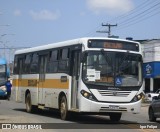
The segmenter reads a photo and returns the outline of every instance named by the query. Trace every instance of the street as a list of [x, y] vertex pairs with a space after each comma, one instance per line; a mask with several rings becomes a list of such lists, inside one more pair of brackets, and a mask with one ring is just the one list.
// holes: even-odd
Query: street
[[[110, 121], [108, 116], [97, 116], [99, 115], [91, 116], [75, 116], [69, 121], [65, 121], [61, 120], [58, 112], [50, 111], [46, 110], [42, 111], [37, 111], [31, 114], [26, 112], [25, 108], [25, 104], [17, 103], [13, 101], [1, 100], [0, 101], [0, 123], [37, 123], [35, 124], [43, 123], [47, 124], [48, 123], [50, 127], [54, 127], [59, 129], [55, 129], [55, 131], [62, 131], [62, 129], [67, 129], [64, 131], [71, 129], [74, 131], [75, 128], [78, 128], [78, 131], [82, 131], [84, 129], [93, 129], [96, 131], [95, 127], [101, 131], [106, 129], [110, 129], [111, 131], [114, 129], [120, 129], [120, 131], [130, 129], [134, 131], [138, 129], [136, 123], [144, 124], [151, 123], [148, 119], [148, 115], [147, 113], [148, 109], [148, 105], [143, 104], [141, 108], [141, 113], [139, 114], [135, 114], [127, 113], [123, 114], [121, 120], [118, 124], [114, 124]], [[150, 129], [148, 130], [158, 131], [158, 129], [156, 130]], [[160, 121], [158, 118], [157, 123], [160, 123]], [[105, 127], [104, 128], [104, 129], [101, 128]], [[49, 131], [49, 130], [50, 129], [46, 130]]]

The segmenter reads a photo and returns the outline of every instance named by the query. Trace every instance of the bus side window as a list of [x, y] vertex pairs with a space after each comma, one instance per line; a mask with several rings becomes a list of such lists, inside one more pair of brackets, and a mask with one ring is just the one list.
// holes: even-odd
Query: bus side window
[[30, 72], [33, 73], [38, 73], [38, 54], [36, 53], [34, 53], [32, 57], [32, 60], [30, 68]]
[[49, 60], [47, 64], [48, 66], [47, 67], [47, 71], [48, 73], [52, 73], [57, 72], [58, 66], [58, 50], [53, 50], [55, 51], [50, 51], [49, 58]]
[[66, 49], [60, 49], [59, 52], [59, 62], [58, 69], [59, 67], [58, 71], [61, 72], [68, 72], [69, 68], [69, 48], [64, 48]]
[[18, 56], [15, 56], [14, 61], [14, 68], [13, 72], [14, 74], [18, 74]]
[[24, 72], [28, 74], [29, 72], [30, 74], [30, 65], [32, 56], [33, 55], [30, 54], [26, 55], [26, 56], [24, 68]]
[[24, 66], [25, 56], [21, 57], [23, 56], [19, 56], [17, 59], [17, 66], [16, 70], [17, 74], [21, 75], [22, 74], [24, 73], [24, 67], [23, 69]]

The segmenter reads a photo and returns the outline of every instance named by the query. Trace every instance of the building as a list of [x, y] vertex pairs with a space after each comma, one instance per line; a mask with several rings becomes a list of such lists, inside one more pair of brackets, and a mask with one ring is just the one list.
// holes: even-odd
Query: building
[[144, 60], [143, 69], [143, 74], [145, 81], [145, 92], [153, 92], [151, 91], [155, 92], [159, 87], [160, 89], [160, 39], [152, 39], [154, 40], [150, 40], [138, 41], [141, 42], [143, 51], [143, 62]]

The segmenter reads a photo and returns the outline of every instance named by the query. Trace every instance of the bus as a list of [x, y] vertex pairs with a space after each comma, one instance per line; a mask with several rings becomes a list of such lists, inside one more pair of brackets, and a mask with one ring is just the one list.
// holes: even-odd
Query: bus
[[66, 120], [70, 118], [73, 112], [74, 113], [104, 115], [108, 115], [111, 121], [120, 121], [122, 113], [127, 112], [136, 113], [140, 113], [141, 102], [143, 94], [142, 61], [142, 52], [140, 43], [128, 40], [99, 37], [88, 37], [84, 38], [80, 38], [72, 40], [39, 46], [31, 48], [19, 50], [15, 52], [14, 65], [12, 97], [18, 102], [26, 103], [26, 112], [32, 112], [35, 108], [44, 109], [57, 109], [60, 113], [61, 120]]
[[5, 85], [7, 81], [8, 77], [9, 79], [10, 74], [8, 73], [10, 73], [8, 67], [7, 66], [7, 62], [5, 58], [0, 58], [0, 98], [5, 98], [6, 100], [7, 96], [7, 90]]

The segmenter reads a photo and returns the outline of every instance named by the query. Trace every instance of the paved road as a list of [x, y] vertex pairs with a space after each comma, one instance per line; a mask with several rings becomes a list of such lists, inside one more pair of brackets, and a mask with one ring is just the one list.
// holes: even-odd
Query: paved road
[[[54, 126], [59, 125], [58, 127], [66, 128], [65, 132], [70, 131], [75, 131], [75, 129], [67, 129], [68, 127], [71, 128], [76, 128], [78, 125], [78, 128], [84, 127], [84, 129], [89, 128], [91, 129], [92, 127], [92, 132], [97, 131], [96, 127], [97, 128], [102, 128], [100, 129], [98, 129], [98, 132], [101, 131], [106, 131], [106, 127], [110, 129], [110, 131], [114, 131], [113, 127], [114, 128], [118, 130], [119, 129], [124, 132], [128, 130], [126, 129], [132, 129], [131, 132], [136, 130], [131, 128], [137, 128], [137, 125], [134, 123], [150, 123], [148, 120], [147, 109], [148, 111], [148, 107], [149, 106], [145, 105], [142, 107], [141, 108], [141, 113], [139, 114], [135, 114], [127, 113], [123, 114], [120, 122], [118, 123], [120, 124], [111, 124], [111, 123], [108, 116], [76, 116], [72, 119], [69, 121], [63, 121], [61, 120], [58, 112], [48, 111], [37, 111], [34, 113], [30, 114], [25, 111], [25, 105], [20, 103], [17, 103], [12, 101], [0, 100], [0, 123], [54, 123], [54, 124], [49, 124]], [[56, 129], [53, 131], [60, 132], [65, 130], [60, 129]], [[83, 131], [83, 129], [76, 129], [76, 131]], [[156, 122], [160, 123], [160, 119]], [[149, 129], [149, 132], [152, 132], [152, 130]], [[153, 130], [154, 131], [156, 132], [158, 130]], [[56, 123], [58, 123], [60, 124], [55, 124]], [[141, 131], [139, 130], [137, 130], [137, 131]], [[104, 129], [102, 129], [103, 128], [104, 126]]]

